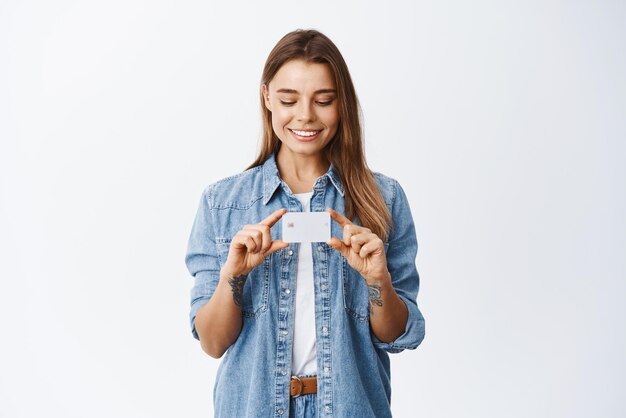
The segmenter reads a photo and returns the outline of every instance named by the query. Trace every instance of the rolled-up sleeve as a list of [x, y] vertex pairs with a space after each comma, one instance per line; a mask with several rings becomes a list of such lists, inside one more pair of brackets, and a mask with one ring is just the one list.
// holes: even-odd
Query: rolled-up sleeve
[[187, 268], [194, 279], [194, 284], [191, 290], [191, 298], [189, 319], [193, 336], [199, 340], [194, 324], [195, 318], [198, 311], [211, 297], [218, 283], [220, 266], [217, 255], [217, 250], [210, 206], [210, 187], [207, 187], [203, 192], [189, 238], [185, 260]]
[[417, 242], [415, 228], [407, 197], [398, 182], [394, 180], [394, 197], [391, 209], [393, 224], [386, 256], [388, 268], [392, 278], [392, 283], [396, 292], [408, 308], [408, 317], [405, 332], [393, 342], [385, 343], [380, 341], [372, 334], [372, 341], [376, 347], [391, 353], [401, 352], [405, 349], [415, 349], [423, 340], [425, 333], [425, 327], [424, 318], [417, 305], [417, 296], [419, 288], [419, 277], [416, 266]]

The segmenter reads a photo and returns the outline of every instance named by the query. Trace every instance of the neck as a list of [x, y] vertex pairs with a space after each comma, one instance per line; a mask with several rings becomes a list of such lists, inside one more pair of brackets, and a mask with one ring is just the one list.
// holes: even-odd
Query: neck
[[283, 149], [286, 147], [281, 147], [276, 156], [276, 162], [280, 176], [287, 184], [293, 193], [304, 193], [312, 191], [313, 185], [316, 179], [326, 173], [330, 164], [322, 153], [315, 155], [304, 155], [292, 153]]

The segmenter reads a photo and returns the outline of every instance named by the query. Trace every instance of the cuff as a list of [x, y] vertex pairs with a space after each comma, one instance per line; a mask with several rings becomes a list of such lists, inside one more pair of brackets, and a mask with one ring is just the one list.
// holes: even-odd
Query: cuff
[[407, 299], [403, 295], [398, 295], [406, 305], [408, 310], [408, 316], [405, 331], [402, 335], [392, 342], [386, 343], [380, 341], [372, 332], [371, 335], [372, 341], [375, 347], [390, 353], [398, 353], [406, 349], [414, 349], [418, 347], [423, 340], [425, 335], [425, 325], [424, 318], [416, 304], [416, 303]]

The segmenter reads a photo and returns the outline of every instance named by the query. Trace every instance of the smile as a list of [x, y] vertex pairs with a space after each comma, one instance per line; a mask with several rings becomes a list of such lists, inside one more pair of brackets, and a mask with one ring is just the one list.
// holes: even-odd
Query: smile
[[320, 132], [320, 130], [310, 131], [298, 130], [290, 129], [290, 131], [299, 136], [304, 137], [310, 137], [314, 136]]

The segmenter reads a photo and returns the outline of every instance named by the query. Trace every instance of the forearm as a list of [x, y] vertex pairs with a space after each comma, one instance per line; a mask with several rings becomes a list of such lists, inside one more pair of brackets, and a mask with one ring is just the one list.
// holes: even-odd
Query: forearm
[[195, 320], [195, 325], [200, 341], [202, 349], [213, 358], [220, 358], [224, 353], [236, 340], [240, 334], [242, 325], [241, 304], [241, 292], [246, 276], [238, 276], [234, 278], [222, 271], [218, 285], [210, 300], [198, 310]]
[[408, 318], [408, 308], [396, 292], [392, 284], [390, 275], [383, 279], [372, 279], [366, 280], [369, 292], [370, 312], [370, 327], [375, 336], [382, 342], [390, 342], [394, 341], [404, 333]]

